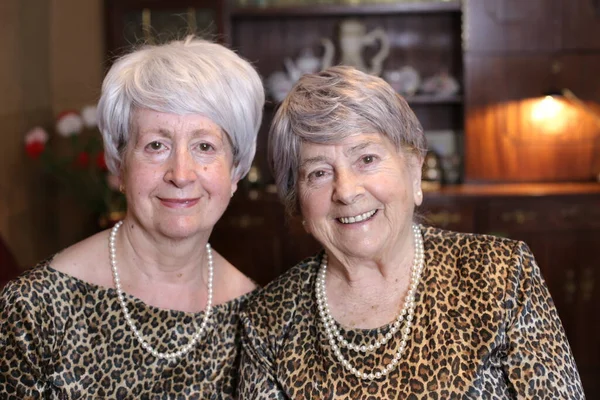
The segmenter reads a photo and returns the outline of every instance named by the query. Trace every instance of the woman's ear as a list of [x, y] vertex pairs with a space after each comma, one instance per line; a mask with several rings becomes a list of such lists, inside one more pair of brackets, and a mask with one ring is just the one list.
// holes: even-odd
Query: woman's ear
[[240, 180], [239, 175], [235, 168], [232, 170], [231, 183], [231, 196], [232, 198], [234, 194], [237, 190], [239, 181]]
[[234, 180], [236, 181], [232, 181], [231, 188], [231, 196], [232, 198], [234, 194], [237, 190], [238, 185], [237, 184], [239, 180]]
[[308, 229], [306, 220], [302, 219], [301, 224], [302, 222], [302, 226], [306, 233], [310, 234], [311, 232], [309, 228]]
[[115, 186], [116, 184], [118, 188], [121, 193], [125, 194], [125, 184], [124, 177], [126, 176], [125, 171], [125, 169], [123, 159], [121, 159], [120, 164], [118, 167], [119, 168], [118, 173], [117, 175], [114, 175], [114, 180]]
[[422, 175], [422, 169], [424, 160], [421, 156], [413, 155], [411, 157], [411, 170], [412, 186], [414, 202], [416, 206], [421, 206], [423, 199], [423, 194], [421, 185]]

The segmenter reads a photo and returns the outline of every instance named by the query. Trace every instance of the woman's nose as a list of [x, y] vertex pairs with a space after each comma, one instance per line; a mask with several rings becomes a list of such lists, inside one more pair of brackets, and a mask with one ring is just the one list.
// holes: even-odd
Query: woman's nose
[[179, 188], [184, 187], [195, 180], [196, 177], [194, 165], [194, 161], [188, 151], [184, 150], [178, 150], [171, 155], [166, 173], [165, 174], [165, 181], [169, 182]]
[[335, 175], [333, 194], [333, 201], [340, 202], [344, 204], [351, 204], [359, 198], [365, 191], [362, 179], [351, 171], [340, 171]]

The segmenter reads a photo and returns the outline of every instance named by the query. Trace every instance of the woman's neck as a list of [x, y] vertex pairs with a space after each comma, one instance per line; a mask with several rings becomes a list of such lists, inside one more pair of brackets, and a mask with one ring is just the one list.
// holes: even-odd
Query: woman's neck
[[154, 306], [185, 311], [200, 311], [205, 307], [207, 295], [208, 269], [208, 258], [206, 250], [207, 237], [196, 236], [180, 240], [172, 240], [159, 236], [150, 234], [132, 223], [124, 223], [117, 235], [116, 246], [116, 256], [119, 273], [124, 291]]
[[355, 328], [376, 328], [387, 324], [396, 318], [404, 303], [404, 299], [408, 290], [414, 258], [413, 240], [409, 240], [395, 252], [395, 256], [387, 258], [382, 257], [370, 260], [337, 257], [333, 254], [329, 256], [326, 280], [326, 290], [332, 316], [342, 325]]

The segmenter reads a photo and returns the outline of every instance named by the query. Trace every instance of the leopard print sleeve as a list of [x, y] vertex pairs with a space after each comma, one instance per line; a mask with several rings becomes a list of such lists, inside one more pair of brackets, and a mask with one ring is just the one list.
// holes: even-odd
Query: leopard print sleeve
[[[311, 307], [310, 295], [319, 262], [322, 255], [318, 254], [302, 261], [262, 289], [249, 303], [241, 315], [243, 327], [239, 393], [241, 399], [287, 399], [291, 397], [284, 383], [290, 376], [297, 364], [282, 362], [282, 353], [286, 350], [296, 354], [296, 345], [301, 346], [307, 341], [291, 339], [299, 332], [297, 326], [300, 321], [306, 321], [312, 313], [307, 307]], [[300, 328], [302, 338], [308, 334], [308, 329]], [[302, 357], [302, 350], [298, 348], [297, 360]]]
[[580, 379], [573, 356], [555, 306], [533, 255], [525, 243], [517, 241], [514, 246], [507, 278], [507, 287], [505, 292], [504, 307], [506, 311], [506, 331], [503, 368], [509, 387], [515, 398], [583, 399], [584, 395]]
[[[291, 318], [295, 311], [294, 302], [290, 301], [285, 313], [277, 312], [280, 308], [275, 306], [279, 299], [267, 290], [263, 290], [250, 301], [245, 311], [240, 314], [243, 327], [242, 344], [242, 351], [238, 391], [240, 399], [276, 399], [281, 400], [289, 398], [278, 383], [277, 370], [278, 353], [290, 324]], [[268, 287], [276, 286], [276, 283], [271, 283]], [[275, 293], [281, 292], [275, 289]]]
[[45, 398], [44, 393], [45, 382], [44, 373], [46, 363], [53, 344], [47, 339], [55, 336], [47, 333], [53, 329], [53, 319], [43, 298], [32, 283], [23, 277], [18, 280], [11, 282], [4, 288], [0, 297], [0, 391], [3, 395], [2, 399], [38, 399]]
[[268, 354], [268, 348], [255, 333], [255, 329], [252, 325], [248, 318], [243, 316], [243, 320], [245, 331], [240, 367], [238, 393], [239, 399], [275, 399], [282, 400], [287, 398], [285, 394], [278, 384], [274, 375], [275, 367], [272, 359]]

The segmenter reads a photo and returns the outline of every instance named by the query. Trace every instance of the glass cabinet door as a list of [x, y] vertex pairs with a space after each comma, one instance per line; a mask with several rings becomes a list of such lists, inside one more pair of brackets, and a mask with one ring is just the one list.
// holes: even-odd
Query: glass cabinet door
[[227, 18], [224, 7], [225, 0], [189, 0], [185, 1], [143, 0], [107, 0], [105, 5], [107, 41], [106, 46], [107, 54], [110, 59], [129, 50], [133, 46], [137, 46], [147, 43], [159, 43], [178, 38], [180, 39], [190, 34], [223, 43], [227, 41]]

